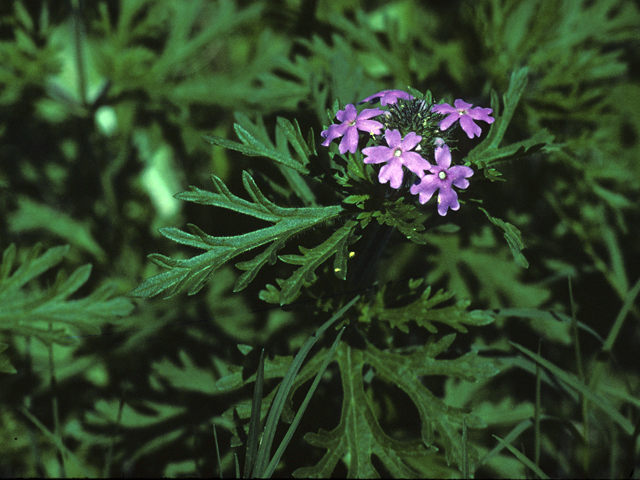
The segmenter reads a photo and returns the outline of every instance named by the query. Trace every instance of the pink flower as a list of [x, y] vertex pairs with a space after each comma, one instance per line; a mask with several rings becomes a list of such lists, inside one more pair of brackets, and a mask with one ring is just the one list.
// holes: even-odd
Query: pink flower
[[433, 105], [431, 111], [441, 114], [449, 114], [446, 118], [439, 122], [439, 126], [440, 130], [444, 131], [454, 124], [458, 120], [460, 120], [460, 125], [470, 139], [475, 136], [479, 136], [482, 132], [481, 128], [473, 120], [481, 120], [491, 124], [496, 120], [492, 117], [488, 115], [492, 113], [492, 108], [484, 108], [480, 107], [472, 108], [472, 104], [467, 103], [460, 99], [456, 99], [454, 103], [455, 107], [445, 104]]
[[427, 202], [438, 189], [440, 191], [437, 198], [438, 206], [438, 212], [441, 216], [445, 216], [449, 208], [455, 211], [460, 208], [458, 200], [457, 193], [453, 190], [452, 185], [465, 190], [469, 185], [469, 181], [465, 178], [473, 176], [473, 171], [470, 167], [464, 166], [456, 166], [450, 167], [451, 163], [451, 154], [448, 146], [444, 145], [441, 147], [437, 147], [435, 151], [435, 157], [437, 165], [431, 165], [426, 169], [433, 175], [426, 175], [421, 178], [421, 182], [411, 186], [410, 191], [413, 194], [419, 194], [419, 201], [422, 205]]
[[390, 186], [395, 189], [400, 188], [403, 178], [403, 165], [418, 175], [424, 174], [424, 170], [430, 167], [429, 163], [421, 157], [418, 153], [409, 151], [418, 145], [422, 138], [413, 132], [408, 133], [402, 141], [399, 130], [385, 130], [385, 139], [389, 147], [381, 146], [368, 147], [363, 149], [362, 152], [366, 157], [363, 163], [370, 164], [377, 164], [387, 162], [380, 170], [378, 178], [381, 184], [390, 181]]
[[358, 130], [364, 131], [374, 135], [380, 134], [383, 128], [383, 124], [374, 120], [368, 120], [371, 118], [384, 113], [383, 111], [377, 108], [373, 109], [365, 109], [358, 115], [355, 105], [347, 104], [344, 110], [339, 110], [335, 117], [343, 123], [330, 125], [327, 130], [321, 131], [321, 136], [326, 139], [322, 144], [324, 146], [329, 146], [330, 142], [337, 138], [344, 137], [339, 144], [339, 151], [342, 155], [349, 150], [352, 154], [356, 152], [358, 144]]
[[385, 106], [389, 104], [395, 104], [398, 98], [409, 100], [413, 99], [413, 96], [403, 91], [399, 90], [384, 90], [362, 100], [359, 104], [367, 102], [371, 102], [379, 97], [380, 99], [381, 106]]

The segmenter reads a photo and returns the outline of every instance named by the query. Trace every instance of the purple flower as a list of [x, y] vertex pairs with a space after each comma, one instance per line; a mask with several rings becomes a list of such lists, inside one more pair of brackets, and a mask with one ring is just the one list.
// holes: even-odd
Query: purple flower
[[451, 163], [451, 155], [448, 145], [436, 148], [435, 157], [437, 165], [430, 165], [426, 170], [430, 171], [433, 175], [425, 175], [419, 184], [415, 184], [411, 186], [410, 191], [413, 194], [419, 194], [419, 202], [422, 204], [426, 203], [439, 188], [439, 193], [437, 198], [438, 206], [438, 212], [441, 216], [445, 216], [449, 208], [455, 211], [460, 208], [458, 200], [457, 193], [453, 190], [452, 185], [465, 190], [469, 185], [469, 181], [465, 178], [473, 176], [473, 171], [470, 167], [464, 166], [456, 166], [450, 167]]
[[467, 103], [460, 99], [454, 101], [455, 108], [447, 104], [434, 105], [431, 110], [436, 113], [449, 115], [439, 123], [439, 128], [443, 131], [447, 129], [459, 119], [462, 128], [471, 139], [475, 136], [480, 136], [482, 130], [473, 120], [481, 120], [491, 124], [496, 120], [492, 117], [488, 115], [492, 113], [492, 108], [484, 108], [480, 107], [472, 108], [472, 104]]
[[365, 109], [358, 115], [355, 105], [349, 104], [344, 108], [346, 109], [337, 111], [336, 118], [343, 123], [330, 125], [328, 129], [321, 132], [321, 136], [326, 139], [322, 144], [324, 146], [329, 146], [330, 142], [335, 139], [344, 136], [339, 145], [339, 151], [342, 155], [349, 150], [352, 154], [356, 152], [358, 144], [358, 130], [365, 131], [371, 134], [380, 134], [384, 125], [374, 120], [368, 120], [385, 112], [377, 108], [371, 109]]
[[398, 98], [409, 100], [413, 99], [413, 96], [403, 91], [399, 90], [383, 90], [360, 101], [359, 104], [367, 102], [372, 102], [379, 97], [380, 99], [381, 106], [385, 106], [389, 104], [393, 104], [396, 103]]
[[387, 162], [380, 170], [378, 178], [381, 184], [389, 181], [392, 188], [397, 189], [401, 187], [403, 176], [403, 165], [407, 167], [410, 171], [419, 175], [423, 175], [425, 169], [429, 168], [430, 164], [417, 153], [409, 151], [417, 146], [423, 138], [413, 132], [408, 133], [402, 141], [399, 130], [385, 130], [385, 139], [389, 147], [381, 146], [363, 148], [362, 152], [366, 157], [363, 163], [370, 164], [377, 164]]

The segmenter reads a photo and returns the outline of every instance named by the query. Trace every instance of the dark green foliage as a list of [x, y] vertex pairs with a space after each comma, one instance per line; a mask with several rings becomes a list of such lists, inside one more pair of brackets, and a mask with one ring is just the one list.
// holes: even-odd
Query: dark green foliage
[[[462, 466], [462, 441], [455, 425], [460, 426], [464, 416], [469, 427], [482, 428], [484, 423], [479, 419], [447, 406], [416, 379], [426, 375], [447, 375], [472, 381], [496, 374], [498, 370], [492, 363], [477, 358], [475, 354], [468, 354], [453, 360], [438, 360], [434, 358], [447, 349], [455, 339], [455, 335], [448, 335], [435, 344], [426, 345], [409, 355], [403, 355], [382, 351], [369, 344], [364, 351], [344, 345], [338, 352], [338, 362], [340, 367], [343, 391], [343, 400], [340, 424], [330, 432], [321, 430], [319, 434], [307, 434], [306, 438], [312, 445], [329, 449], [318, 465], [297, 470], [294, 476], [328, 477], [340, 459], [346, 459], [349, 477], [368, 478], [376, 476], [376, 470], [371, 462], [371, 455], [376, 455], [395, 477], [411, 477], [417, 475], [405, 463], [407, 457], [421, 456], [435, 453], [434, 444], [437, 432], [449, 462], [453, 461]], [[363, 379], [363, 368], [366, 364], [374, 368], [377, 376], [384, 381], [396, 385], [407, 393], [418, 409], [422, 423], [422, 441], [397, 441], [385, 434], [379, 424], [365, 389]]]
[[527, 84], [528, 68], [523, 68], [511, 74], [511, 79], [508, 90], [503, 96], [504, 111], [500, 112], [500, 103], [496, 93], [492, 92], [491, 104], [496, 121], [484, 141], [468, 153], [467, 161], [476, 166], [482, 168], [487, 178], [492, 181], [500, 180], [500, 173], [490, 165], [497, 163], [520, 158], [528, 154], [530, 155], [544, 148], [548, 151], [554, 148], [552, 144], [554, 137], [544, 129], [537, 131], [535, 135], [528, 139], [502, 147], [500, 147], [509, 124], [514, 114], [515, 110]]
[[[638, 476], [640, 397], [638, 350], [640, 139], [640, 9], [626, 0], [480, 0], [467, 2], [254, 0], [75, 0], [64, 2], [14, 0], [0, 3], [0, 240], [0, 426], [1, 476], [12, 477], [277, 477], [523, 478], [544, 477], [626, 478]], [[340, 137], [324, 147], [321, 132], [338, 123], [337, 112], [377, 92], [397, 88], [417, 99], [356, 106], [390, 111], [381, 123], [423, 136], [418, 152], [433, 165], [435, 147], [442, 139], [451, 147], [452, 164], [473, 169], [468, 188], [458, 188], [460, 210], [437, 214], [437, 194], [423, 206], [408, 190], [418, 177], [406, 170], [399, 190], [379, 182], [380, 164], [364, 164], [363, 147], [386, 145], [384, 136], [361, 131], [356, 153], [339, 154]], [[458, 100], [494, 110], [480, 137], [469, 139], [458, 122], [443, 132], [430, 105]]]
[[524, 268], [528, 268], [529, 264], [521, 251], [526, 247], [521, 237], [521, 232], [514, 226], [507, 222], [493, 217], [484, 209], [479, 207], [479, 208], [493, 224], [504, 231], [504, 237], [508, 244], [512, 254], [517, 264]]
[[[243, 184], [254, 202], [249, 202], [233, 195], [219, 178], [212, 176], [217, 192], [212, 193], [191, 186], [191, 191], [180, 194], [178, 198], [196, 203], [221, 207], [274, 223], [271, 227], [232, 237], [214, 237], [204, 233], [194, 225], [189, 226], [191, 233], [187, 233], [174, 228], [165, 228], [160, 231], [165, 237], [182, 244], [208, 251], [188, 260], [175, 260], [163, 255], [153, 255], [149, 258], [159, 265], [171, 270], [146, 280], [131, 292], [132, 296], [148, 298], [166, 292], [166, 299], [185, 289], [191, 295], [198, 292], [220, 266], [240, 254], [270, 242], [270, 246], [251, 261], [241, 262], [237, 266], [246, 272], [236, 280], [234, 291], [241, 291], [253, 280], [262, 266], [275, 263], [277, 257], [276, 252], [291, 238], [317, 225], [322, 224], [338, 216], [342, 210], [341, 206], [325, 207], [293, 208], [279, 207], [268, 200], [260, 191], [250, 175], [244, 171]], [[281, 304], [288, 303], [295, 298], [304, 281], [312, 281], [313, 270], [337, 251], [343, 252], [347, 246], [354, 223], [349, 228], [340, 230], [330, 237], [326, 243], [306, 253], [302, 262], [295, 256], [280, 257], [284, 262], [302, 265], [288, 280], [280, 299]], [[335, 264], [346, 266], [345, 253], [338, 253]]]
[[62, 261], [69, 250], [68, 246], [51, 248], [43, 253], [41, 245], [37, 245], [28, 251], [18, 268], [14, 269], [17, 251], [14, 243], [4, 250], [0, 274], [0, 329], [18, 335], [37, 338], [48, 346], [54, 343], [65, 345], [76, 344], [78, 336], [100, 333], [102, 324], [116, 317], [128, 315], [134, 306], [125, 298], [113, 298], [113, 288], [108, 285], [103, 286], [84, 298], [74, 300], [69, 298], [77, 292], [87, 281], [92, 269], [90, 264], [77, 268], [69, 277], [60, 269], [54, 281], [48, 288], [42, 289], [37, 286], [37, 279]]

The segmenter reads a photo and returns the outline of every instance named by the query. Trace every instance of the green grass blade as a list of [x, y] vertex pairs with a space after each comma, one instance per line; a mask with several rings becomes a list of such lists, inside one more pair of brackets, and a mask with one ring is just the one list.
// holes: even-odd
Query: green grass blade
[[287, 396], [294, 382], [296, 376], [310, 350], [324, 332], [344, 314], [361, 296], [358, 295], [342, 308], [318, 329], [304, 344], [294, 359], [287, 372], [282, 382], [274, 399], [266, 422], [263, 439], [260, 445], [253, 473], [253, 477], [262, 477], [264, 473], [269, 460], [269, 456], [276, 430], [278, 420], [284, 407]]
[[[505, 438], [505, 442], [511, 442], [516, 439], [519, 435], [533, 425], [532, 420], [526, 419], [521, 422], [513, 428]], [[502, 443], [497, 445], [481, 458], [476, 465], [474, 471], [478, 469], [483, 465], [488, 462], [491, 458], [497, 455], [504, 449], [505, 445], [506, 444]]]
[[78, 470], [83, 472], [86, 478], [95, 478], [95, 475], [87, 469], [83, 463], [76, 455], [76, 454], [67, 448], [61, 438], [51, 431], [36, 417], [28, 410], [24, 406], [18, 406], [18, 410], [30, 420], [31, 420], [36, 427], [50, 440], [52, 444], [56, 446], [61, 455], [64, 455], [73, 462]]
[[313, 395], [329, 364], [338, 345], [344, 330], [344, 326], [337, 336], [329, 351], [314, 380], [283, 440], [279, 446], [264, 473], [264, 478], [270, 478], [278, 464], [296, 429]]
[[247, 444], [247, 448], [243, 478], [250, 478], [258, 450], [259, 440], [261, 432], [260, 421], [264, 384], [264, 358], [265, 352], [263, 348], [260, 357], [254, 390]]
[[538, 467], [528, 458], [524, 455], [518, 450], [510, 444], [503, 441], [502, 439], [495, 435], [492, 436], [494, 437], [526, 466], [532, 470], [539, 478], [544, 479], [549, 479], [549, 477]]
[[573, 389], [584, 395], [595, 405], [599, 407], [617, 423], [619, 424], [628, 435], [633, 435], [634, 428], [630, 421], [626, 418], [609, 402], [570, 373], [566, 372], [547, 360], [527, 349], [513, 342], [508, 342], [523, 353], [531, 358], [549, 371], [558, 379]]
[[217, 432], [215, 424], [212, 424], [216, 451], [218, 467], [220, 478], [222, 479], [223, 477], [220, 452], [219, 443], [217, 435]]
[[629, 311], [633, 308], [636, 297], [640, 294], [640, 278], [628, 293], [624, 299], [624, 303], [618, 315], [617, 316], [613, 326], [607, 337], [605, 344], [603, 347], [603, 351], [607, 353], [611, 351], [622, 327], [624, 321]]

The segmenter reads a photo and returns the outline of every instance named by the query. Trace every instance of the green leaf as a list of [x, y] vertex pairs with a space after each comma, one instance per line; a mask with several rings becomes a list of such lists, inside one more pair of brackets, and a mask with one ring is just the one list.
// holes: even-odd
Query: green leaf
[[[336, 349], [340, 342], [343, 333], [346, 327], [343, 327], [337, 336], [324, 359], [322, 364], [317, 370], [316, 376], [290, 426], [283, 440], [276, 451], [265, 472], [265, 477], [269, 478], [273, 473], [285, 450], [300, 422], [302, 417], [326, 370], [333, 357]], [[293, 391], [296, 386], [292, 386]], [[290, 394], [289, 399], [293, 396]], [[358, 296], [354, 301], [360, 297]]]
[[252, 406], [248, 437], [246, 451], [246, 455], [243, 478], [249, 478], [253, 477], [252, 473], [258, 450], [259, 441], [261, 433], [260, 416], [262, 402], [264, 383], [264, 366], [265, 352], [263, 348], [260, 357], [252, 401]]
[[17, 371], [10, 361], [9, 357], [2, 353], [10, 346], [4, 343], [0, 343], [0, 373], [8, 373], [13, 374], [17, 373]]
[[492, 99], [491, 103], [496, 120], [492, 125], [486, 139], [469, 152], [466, 160], [468, 164], [473, 164], [480, 168], [485, 170], [485, 176], [493, 181], [499, 179], [500, 173], [493, 169], [490, 165], [503, 161], [517, 159], [534, 153], [552, 144], [554, 136], [544, 129], [537, 131], [531, 138], [499, 148], [523, 92], [527, 84], [528, 69], [525, 67], [513, 72], [508, 90], [503, 96], [504, 110], [500, 116], [499, 100], [496, 93], [492, 91]]
[[[278, 388], [278, 392], [273, 401], [265, 427], [265, 434], [259, 448], [254, 472], [261, 476], [265, 475], [268, 477], [275, 469], [280, 458], [274, 456], [273, 461], [268, 465], [270, 450], [276, 431], [277, 423], [284, 408], [286, 400], [294, 384], [295, 379], [304, 361], [311, 349], [327, 329], [343, 316], [345, 312], [355, 304], [361, 297], [357, 296], [345, 305], [320, 327], [316, 331], [313, 335], [308, 338], [293, 360], [283, 379], [281, 384]], [[306, 407], [301, 407], [299, 414], [292, 424], [277, 454], [281, 456]], [[325, 370], [342, 334], [341, 330], [328, 355], [323, 363]], [[306, 399], [307, 404], [310, 398], [309, 393]], [[311, 394], [316, 389], [312, 385]], [[315, 380], [320, 381], [318, 375]], [[318, 382], [314, 382], [316, 387]]]
[[303, 164], [307, 164], [312, 153], [307, 144], [301, 132], [299, 124], [296, 119], [294, 124], [289, 120], [283, 117], [277, 117], [277, 125], [297, 153]]
[[104, 251], [93, 237], [87, 222], [76, 220], [64, 212], [55, 209], [48, 205], [36, 202], [26, 197], [20, 196], [18, 200], [18, 209], [8, 216], [9, 230], [18, 233], [36, 230], [46, 231], [65, 241], [90, 253], [101, 262], [105, 262], [107, 257]]
[[468, 332], [464, 325], [482, 326], [492, 323], [496, 315], [489, 311], [476, 310], [469, 312], [467, 309], [471, 302], [463, 300], [457, 301], [454, 305], [440, 308], [433, 308], [438, 304], [446, 302], [452, 298], [453, 294], [440, 291], [430, 298], [431, 292], [431, 287], [427, 287], [418, 299], [403, 307], [395, 308], [384, 308], [384, 295], [385, 289], [383, 286], [376, 295], [375, 302], [369, 309], [369, 314], [389, 323], [390, 326], [396, 328], [405, 333], [409, 333], [408, 323], [412, 321], [432, 333], [437, 333], [437, 328], [432, 324], [436, 322], [446, 324], [463, 333]]
[[304, 283], [313, 281], [315, 277], [314, 270], [332, 256], [335, 255], [334, 266], [334, 274], [341, 280], [345, 280], [347, 272], [348, 246], [360, 238], [352, 234], [359, 222], [350, 220], [321, 244], [311, 249], [299, 247], [303, 255], [284, 255], [279, 257], [283, 262], [300, 266], [288, 279], [283, 282], [280, 297], [281, 305], [289, 303], [295, 299]]
[[[472, 428], [484, 428], [484, 423], [480, 418], [447, 405], [420, 382], [419, 377], [430, 375], [455, 377], [469, 381], [476, 381], [489, 378], [499, 372], [499, 368], [493, 361], [479, 357], [476, 352], [470, 352], [460, 357], [448, 360], [439, 360], [435, 358], [448, 349], [455, 339], [455, 333], [443, 337], [435, 343], [429, 343], [408, 355], [379, 350], [369, 343], [364, 354], [364, 361], [375, 369], [376, 374], [386, 381], [401, 388], [411, 399], [418, 409], [422, 425], [422, 439], [425, 445], [432, 446], [437, 441], [436, 432], [439, 436], [439, 441], [444, 447], [447, 462], [455, 461], [461, 469], [465, 459], [462, 435], [460, 431], [464, 417], [467, 427]], [[474, 465], [477, 459], [477, 452], [471, 449], [468, 453], [471, 460], [470, 464]]]
[[93, 477], [91, 470], [75, 452], [66, 447], [61, 435], [53, 432], [46, 427], [42, 422], [25, 407], [21, 405], [18, 405], [18, 410], [36, 426], [52, 444], [56, 446], [61, 455], [62, 455], [72, 463], [79, 473], [80, 472], [87, 478]]
[[16, 248], [13, 243], [3, 252], [3, 262], [2, 269], [3, 280], [0, 286], [0, 298], [11, 295], [27, 283], [58, 264], [62, 261], [69, 249], [68, 245], [50, 248], [44, 254], [40, 255], [42, 248], [41, 244], [36, 244], [33, 248], [29, 250], [25, 259], [15, 272], [9, 276], [16, 256]]
[[[269, 136], [261, 116], [257, 116], [255, 123], [245, 114], [237, 112], [234, 115], [239, 126], [243, 128], [266, 146], [286, 156], [291, 156], [288, 144], [290, 144], [298, 156], [299, 161], [305, 166], [309, 163], [309, 156], [315, 155], [315, 146], [309, 147], [302, 136], [298, 123], [295, 120], [295, 125], [285, 118], [278, 117], [275, 132], [275, 145]], [[288, 188], [279, 187], [286, 193], [293, 192], [308, 206], [315, 205], [315, 196], [309, 187], [306, 180], [298, 172], [279, 163], [277, 165], [288, 184]], [[313, 134], [312, 129], [309, 134]]]
[[[272, 244], [252, 260], [239, 262], [236, 266], [247, 271], [239, 277], [234, 287], [234, 291], [239, 291], [246, 287], [264, 264], [275, 262], [276, 251], [293, 237], [312, 227], [326, 222], [338, 216], [342, 210], [341, 206], [294, 208], [285, 208], [277, 206], [267, 199], [258, 188], [253, 179], [247, 172], [243, 172], [243, 183], [253, 202], [242, 199], [232, 194], [219, 178], [212, 176], [217, 192], [209, 192], [193, 187], [187, 192], [177, 195], [177, 198], [201, 204], [217, 206], [248, 215], [273, 223], [271, 226], [240, 235], [228, 237], [216, 237], [208, 235], [194, 225], [189, 225], [190, 234], [175, 228], [160, 229], [163, 235], [178, 243], [205, 250], [206, 252], [187, 259], [173, 259], [160, 255], [151, 255], [149, 258], [156, 263], [171, 270], [145, 280], [128, 295], [147, 298], [163, 293], [167, 299], [185, 289], [190, 296], [198, 292], [220, 266], [243, 253], [271, 242]], [[288, 299], [296, 293], [295, 288], [301, 284], [295, 279], [291, 283]]]
[[[430, 375], [457, 377], [469, 381], [483, 380], [495, 374], [500, 370], [492, 361], [480, 358], [473, 352], [451, 360], [436, 360], [437, 356], [448, 350], [455, 338], [453, 334], [444, 337], [437, 342], [431, 342], [406, 355], [378, 349], [367, 341], [364, 350], [353, 348], [347, 344], [340, 345], [336, 356], [341, 374], [343, 397], [340, 423], [331, 432], [320, 429], [319, 433], [308, 433], [305, 438], [310, 444], [328, 450], [315, 466], [300, 468], [294, 472], [294, 477], [330, 477], [338, 462], [342, 460], [347, 464], [349, 478], [377, 478], [380, 474], [371, 461], [372, 455], [376, 455], [388, 471], [396, 478], [413, 478], [421, 476], [409, 466], [407, 460], [411, 457], [433, 454], [438, 451], [436, 444], [444, 446], [448, 463], [453, 460], [462, 466], [464, 453], [463, 439], [459, 431], [464, 420], [469, 428], [481, 428], [485, 425], [479, 418], [447, 405], [426, 388], [420, 377]], [[365, 365], [370, 366], [380, 380], [399, 387], [408, 395], [419, 411], [422, 427], [422, 440], [400, 441], [392, 438], [384, 432], [376, 416], [375, 401], [384, 402], [389, 400], [370, 396], [366, 393], [363, 372]], [[471, 451], [470, 455], [475, 465], [478, 453]]]
[[[434, 284], [443, 279], [448, 279], [447, 290], [454, 292], [461, 298], [472, 298], [476, 301], [485, 301], [490, 308], [501, 308], [508, 304], [514, 304], [523, 307], [537, 307], [550, 296], [547, 287], [534, 284], [524, 284], [518, 279], [523, 271], [513, 260], [511, 253], [494, 235], [494, 230], [488, 226], [477, 235], [471, 235], [470, 246], [463, 247], [461, 236], [455, 235], [430, 233], [429, 243], [438, 247], [438, 253], [428, 256], [435, 266], [426, 275], [426, 283]], [[480, 290], [474, 293], [473, 278]]]
[[504, 110], [500, 116], [499, 111], [499, 102], [496, 94], [492, 91], [492, 99], [491, 103], [496, 121], [492, 124], [486, 139], [471, 151], [468, 158], [472, 158], [491, 149], [497, 149], [501, 142], [508, 126], [512, 118], [521, 96], [528, 82], [528, 67], [524, 67], [512, 72], [509, 86], [507, 91], [503, 96]]
[[520, 230], [511, 224], [500, 219], [493, 217], [482, 207], [478, 207], [487, 217], [492, 223], [504, 231], [504, 237], [517, 264], [523, 268], [528, 268], [529, 264], [528, 262], [522, 253], [522, 251], [526, 246], [522, 240]]
[[240, 143], [219, 137], [209, 136], [204, 137], [209, 143], [240, 152], [247, 156], [260, 156], [269, 158], [300, 173], [310, 173], [305, 165], [308, 163], [308, 149], [305, 149], [300, 143], [305, 144], [298, 127], [297, 133], [294, 129], [292, 125], [283, 121], [279, 123], [279, 128], [285, 128], [285, 136], [289, 137], [295, 142], [294, 147], [298, 153], [303, 153], [298, 160], [288, 155], [284, 154], [276, 150], [271, 142], [264, 138], [258, 138], [238, 123], [234, 124], [234, 130], [242, 142]]
[[489, 168], [491, 165], [510, 160], [514, 160], [531, 155], [543, 149], [549, 150], [551, 144], [552, 144], [555, 137], [545, 129], [538, 131], [532, 136], [525, 140], [518, 142], [499, 148], [493, 147], [482, 152], [476, 151], [484, 142], [470, 152], [466, 160], [481, 168]]
[[526, 466], [532, 470], [540, 478], [545, 480], [549, 478], [543, 471], [528, 458], [518, 450], [509, 443], [507, 443], [496, 435], [492, 435], [495, 438], [517, 458]]
[[375, 454], [391, 474], [397, 478], [416, 478], [416, 472], [407, 465], [403, 458], [409, 456], [420, 456], [434, 453], [436, 449], [432, 447], [425, 447], [420, 441], [401, 441], [393, 439], [384, 432], [380, 426], [365, 390], [362, 371], [365, 363], [364, 351], [352, 348], [344, 342], [338, 349], [336, 357], [339, 363], [343, 388], [343, 400], [340, 424], [330, 432], [320, 429], [319, 433], [307, 433], [304, 438], [309, 444], [328, 450], [315, 466], [299, 468], [293, 474], [296, 478], [309, 477], [329, 478], [339, 460], [345, 460], [348, 468], [347, 478], [376, 478], [380, 476], [372, 462], [371, 456]]
[[61, 262], [68, 251], [68, 246], [51, 248], [41, 254], [41, 248], [38, 244], [28, 252], [24, 261], [12, 274], [11, 272], [16, 255], [16, 246], [12, 245], [5, 250], [0, 268], [1, 275], [0, 288], [0, 329], [7, 330], [14, 334], [37, 337], [47, 344], [56, 343], [65, 345], [74, 343], [69, 335], [68, 328], [79, 334], [100, 334], [100, 325], [106, 321], [129, 314], [134, 307], [129, 300], [118, 297], [112, 297], [112, 287], [108, 285], [99, 288], [86, 297], [78, 299], [69, 299], [73, 294], [88, 281], [92, 265], [85, 265], [78, 268], [68, 278], [62, 271], [58, 272], [55, 282], [46, 289], [41, 289], [36, 282], [38, 277]]
[[[403, 234], [409, 240], [418, 244], [423, 244], [427, 243], [428, 235], [422, 232], [426, 229], [422, 223], [424, 215], [422, 211], [414, 204], [410, 204], [404, 203], [403, 197], [393, 202], [385, 204], [382, 211], [374, 211], [373, 215], [380, 224], [385, 224], [395, 228]], [[369, 219], [365, 216], [361, 217], [368, 223]]]
[[561, 369], [552, 363], [533, 352], [520, 345], [513, 342], [508, 342], [513, 346], [520, 351], [531, 358], [547, 370], [564, 384], [574, 390], [582, 394], [592, 403], [597, 406], [621, 427], [628, 435], [632, 435], [634, 431], [634, 427], [630, 421], [626, 418], [607, 400], [602, 397], [595, 391], [581, 381], [572, 374]]
[[[279, 387], [262, 399], [260, 410], [260, 419], [266, 422], [257, 460], [254, 469], [254, 475], [263, 476], [277, 465], [279, 456], [286, 447], [286, 443], [297, 426], [297, 422], [304, 413], [304, 408], [310, 399], [324, 371], [332, 359], [332, 355], [340, 340], [341, 332], [337, 336], [331, 349], [323, 348], [305, 361], [311, 349], [327, 330], [339, 320], [359, 300], [360, 296], [356, 296], [333, 315], [312, 334], [307, 339], [295, 358], [276, 356], [271, 360], [265, 357], [263, 379], [266, 380], [279, 377], [283, 379]], [[181, 361], [188, 369], [177, 369], [169, 363], [169, 375], [162, 374], [175, 386], [181, 386], [188, 375], [193, 378], [190, 389], [211, 393], [227, 393], [233, 390], [237, 390], [253, 382], [258, 382], [259, 373], [255, 372], [250, 375], [246, 374], [239, 367], [232, 367], [234, 372], [219, 379], [215, 383], [205, 378], [199, 379], [201, 372], [196, 376], [188, 370], [195, 368], [191, 362], [187, 363], [181, 354]], [[316, 375], [316, 380], [309, 390], [301, 407], [295, 417], [284, 415], [293, 395], [312, 375]], [[252, 400], [241, 402], [224, 413], [223, 418], [233, 422], [235, 415], [241, 419], [253, 418], [258, 404]], [[278, 420], [282, 414], [287, 423], [293, 422], [271, 461], [268, 459], [270, 447]], [[237, 446], [242, 444], [237, 434], [233, 436], [232, 446]], [[207, 375], [211, 377], [211, 372], [207, 370]]]
[[360, 195], [350, 195], [346, 197], [342, 200], [343, 203], [356, 205], [356, 206], [361, 209], [365, 209], [364, 204], [370, 197], [371, 196], [367, 194], [364, 194]]

